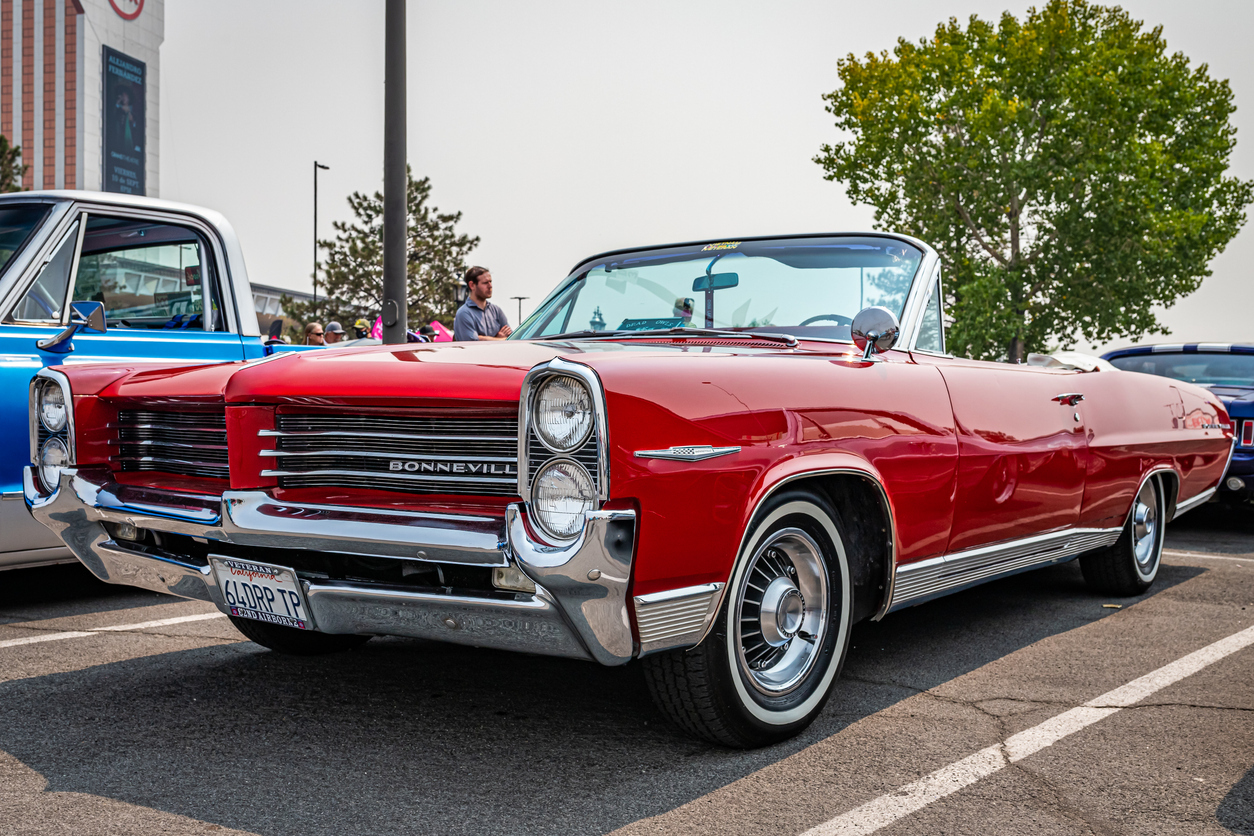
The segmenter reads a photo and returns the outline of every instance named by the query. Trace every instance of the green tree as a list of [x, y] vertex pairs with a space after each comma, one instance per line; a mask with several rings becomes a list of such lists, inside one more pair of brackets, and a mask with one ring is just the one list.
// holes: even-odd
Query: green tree
[[[335, 222], [336, 238], [318, 242], [327, 251], [323, 277], [318, 284], [319, 296], [316, 313], [312, 302], [298, 303], [285, 296], [282, 300], [285, 315], [305, 323], [316, 318], [323, 323], [336, 319], [347, 329], [360, 317], [373, 324], [381, 311], [383, 287], [382, 260], [383, 194], [367, 195], [355, 192], [347, 198], [356, 220], [349, 222]], [[457, 233], [455, 226], [461, 219], [461, 213], [443, 214], [428, 204], [431, 187], [428, 177], [416, 181], [408, 170], [407, 211], [407, 318], [412, 329], [436, 319], [450, 324], [457, 310], [456, 289], [467, 266], [467, 257], [481, 239]], [[303, 339], [303, 329], [292, 337]]]
[[21, 163], [21, 148], [10, 144], [9, 140], [6, 136], [0, 135], [0, 193], [16, 192], [22, 190], [22, 178], [29, 167]]
[[837, 65], [842, 87], [824, 96], [837, 127], [853, 138], [823, 147], [816, 159], [829, 179], [844, 183], [852, 200], [873, 205], [877, 224], [925, 239], [941, 252], [954, 322], [948, 337], [952, 350], [975, 357], [1023, 359], [1028, 351], [1072, 344], [1077, 334], [1096, 343], [1165, 330], [1152, 311], [1198, 289], [1211, 261], [1242, 227], [1254, 184], [1225, 175], [1237, 134], [1229, 119], [1235, 108], [1227, 81], [1210, 78], [1206, 64], [1192, 69], [1185, 55], [1168, 54], [1160, 27], [1146, 31], [1124, 11], [1075, 0], [1052, 0], [1042, 8], [1030, 8], [1022, 22], [1005, 12], [996, 26], [973, 15], [964, 29], [955, 18], [938, 26], [933, 37], [912, 43], [900, 38], [893, 52], [845, 58]]

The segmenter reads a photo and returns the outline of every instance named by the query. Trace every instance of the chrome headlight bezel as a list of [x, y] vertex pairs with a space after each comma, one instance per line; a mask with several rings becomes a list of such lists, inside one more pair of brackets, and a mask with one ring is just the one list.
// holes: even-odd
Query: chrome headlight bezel
[[[31, 379], [28, 404], [30, 461], [39, 476], [39, 480], [48, 491], [56, 491], [57, 484], [46, 484], [41, 458], [43, 445], [51, 438], [59, 438], [67, 451], [67, 466], [73, 466], [77, 460], [76, 437], [72, 393], [68, 378], [63, 373], [48, 369], [42, 369]], [[43, 422], [41, 412], [43, 391], [50, 387], [58, 387], [65, 405], [65, 423], [59, 431], [51, 431]]]
[[[558, 357], [533, 367], [524, 379], [520, 395], [518, 431], [518, 490], [525, 503], [531, 505], [534, 489], [533, 474], [537, 474], [554, 460], [561, 458], [578, 460], [593, 479], [598, 507], [610, 498], [610, 477], [606, 401], [604, 389], [598, 376], [590, 367]], [[534, 405], [537, 393], [546, 380], [554, 376], [566, 376], [574, 378], [585, 386], [591, 398], [592, 416], [590, 431], [577, 447], [566, 453], [555, 452], [543, 441], [534, 427]], [[537, 528], [544, 537], [558, 543], [569, 542], [576, 538], [560, 537], [537, 523]], [[596, 464], [586, 457], [580, 458], [580, 452], [595, 442]]]
[[[58, 483], [57, 472], [61, 468], [70, 465], [69, 449], [63, 437], [58, 435], [53, 435], [46, 439], [40, 447], [39, 460], [37, 464], [39, 479], [45, 489], [50, 492], [56, 489]], [[62, 461], [50, 464], [44, 460], [50, 451], [55, 452], [59, 449]], [[49, 469], [53, 471], [50, 476]]]
[[[531, 416], [536, 435], [543, 445], [555, 453], [564, 454], [574, 452], [586, 443], [595, 423], [595, 411], [591, 392], [586, 384], [580, 378], [567, 374], [551, 374], [542, 379], [536, 387], [532, 402]], [[540, 419], [542, 401], [552, 388], [561, 385], [567, 385], [580, 390], [587, 403], [587, 410], [582, 417], [575, 417], [570, 419], [573, 431], [570, 435], [571, 440], [564, 444], [550, 435], [549, 430]]]

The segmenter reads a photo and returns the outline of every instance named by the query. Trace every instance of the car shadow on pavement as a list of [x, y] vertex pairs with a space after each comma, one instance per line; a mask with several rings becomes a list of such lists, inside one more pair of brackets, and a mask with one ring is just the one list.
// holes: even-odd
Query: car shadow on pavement
[[[247, 642], [155, 656], [0, 685], [0, 748], [45, 776], [50, 790], [89, 793], [271, 836], [399, 832], [453, 834], [585, 834], [603, 832], [679, 806], [779, 760], [917, 692], [945, 682], [1046, 637], [1088, 624], [1114, 612], [1086, 590], [1075, 563], [1026, 573], [856, 627], [845, 674], [825, 712], [811, 728], [788, 743], [749, 753], [725, 750], [682, 737], [652, 707], [638, 664], [622, 668], [398, 639], [376, 639], [358, 651], [321, 658], [284, 657]], [[1163, 566], [1154, 595], [1201, 572], [1193, 567]]]
[[1254, 768], [1251, 768], [1222, 801], [1216, 812], [1216, 818], [1221, 825], [1239, 836], [1254, 836]]
[[34, 568], [0, 571], [0, 623], [85, 614], [166, 603], [172, 600], [167, 596], [130, 587], [109, 584], [99, 580], [79, 562]]

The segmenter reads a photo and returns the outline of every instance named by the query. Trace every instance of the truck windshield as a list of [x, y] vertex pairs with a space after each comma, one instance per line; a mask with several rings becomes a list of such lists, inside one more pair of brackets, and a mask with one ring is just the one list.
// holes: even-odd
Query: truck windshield
[[882, 305], [899, 317], [923, 253], [901, 239], [870, 236], [828, 236], [710, 243], [619, 253], [585, 263], [513, 334], [515, 339], [540, 339], [564, 334], [654, 331], [687, 327], [786, 333], [793, 336], [849, 340], [851, 319], [864, 307]]
[[4, 273], [15, 255], [26, 245], [35, 230], [47, 215], [50, 209], [49, 204], [5, 204], [0, 207], [0, 276]]

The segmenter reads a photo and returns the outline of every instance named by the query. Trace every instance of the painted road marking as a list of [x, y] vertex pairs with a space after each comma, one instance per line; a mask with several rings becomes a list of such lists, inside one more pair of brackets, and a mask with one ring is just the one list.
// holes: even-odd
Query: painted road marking
[[87, 631], [68, 631], [8, 640], [0, 641], [0, 649], [10, 647], [91, 636], [104, 632], [118, 632], [140, 630], [170, 625], [225, 617], [221, 612], [208, 613], [184, 616], [131, 624], [106, 627], [92, 628]]
[[1104, 694], [1086, 703], [1009, 737], [1003, 743], [989, 747], [806, 831], [802, 836], [867, 836], [1014, 763], [1040, 751], [1070, 735], [1148, 697], [1157, 692], [1254, 643], [1254, 625]]
[[1193, 552], [1180, 550], [1172, 550], [1164, 549], [1162, 554], [1166, 555], [1181, 556], [1193, 558], [1197, 558], [1221, 560], [1248, 563], [1254, 563], [1254, 559], [1249, 558], [1222, 556], [1213, 554]]

